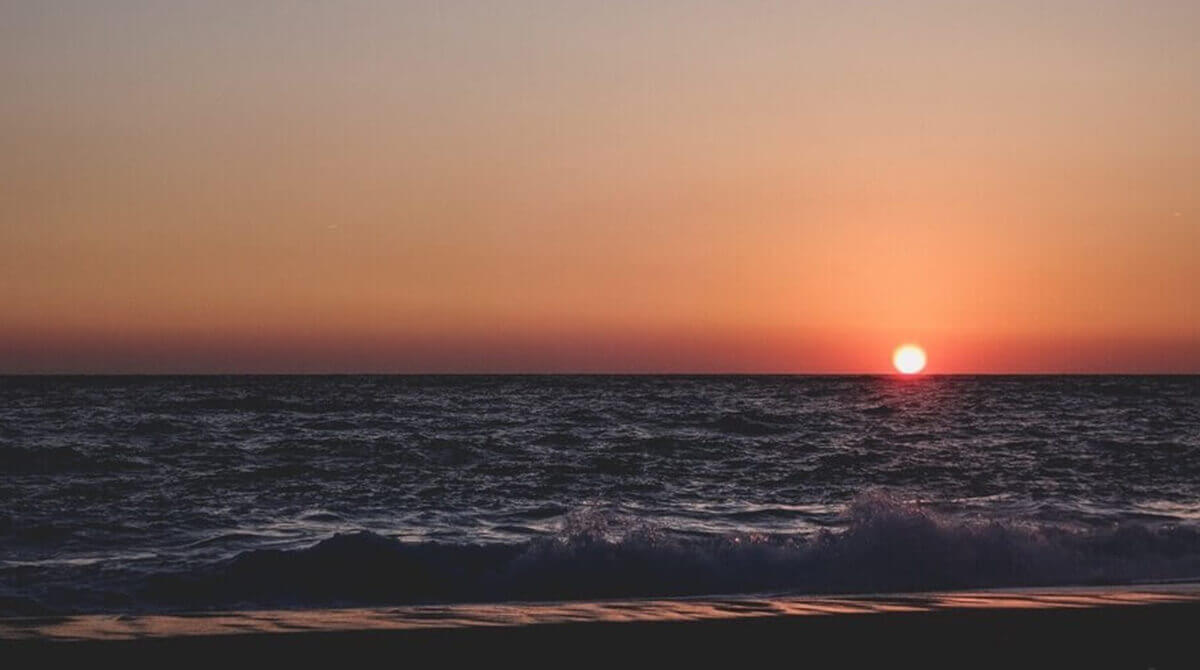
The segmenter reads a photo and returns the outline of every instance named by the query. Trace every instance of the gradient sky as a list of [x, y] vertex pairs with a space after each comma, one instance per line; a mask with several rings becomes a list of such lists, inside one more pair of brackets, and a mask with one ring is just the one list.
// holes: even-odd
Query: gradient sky
[[899, 342], [918, 341], [930, 352], [929, 372], [1200, 372], [1200, 3], [1015, 0], [1002, 2], [604, 1], [358, 2], [0, 0], [0, 372], [507, 371], [883, 372]]

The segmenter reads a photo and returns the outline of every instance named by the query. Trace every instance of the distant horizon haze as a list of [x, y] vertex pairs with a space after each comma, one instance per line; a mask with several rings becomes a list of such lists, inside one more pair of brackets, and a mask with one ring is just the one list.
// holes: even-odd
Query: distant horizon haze
[[[351, 338], [265, 337], [139, 337], [128, 335], [0, 340], [0, 345], [22, 362], [0, 369], [0, 374], [570, 374], [896, 374], [890, 357], [895, 345], [888, 338], [812, 337], [763, 334], [720, 338], [678, 337], [669, 334], [581, 335], [448, 336]], [[1076, 341], [1036, 337], [995, 339], [942, 337], [920, 340], [930, 355], [929, 365], [917, 376], [951, 374], [1200, 374], [1200, 349], [1195, 342], [1112, 340]]]

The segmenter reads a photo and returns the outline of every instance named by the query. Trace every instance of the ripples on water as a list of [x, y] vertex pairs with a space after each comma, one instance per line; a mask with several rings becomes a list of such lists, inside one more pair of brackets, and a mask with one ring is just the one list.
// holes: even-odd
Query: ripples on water
[[729, 592], [775, 589], [823, 592], [1200, 577], [1200, 377], [350, 377], [0, 378], [0, 611], [121, 610]]

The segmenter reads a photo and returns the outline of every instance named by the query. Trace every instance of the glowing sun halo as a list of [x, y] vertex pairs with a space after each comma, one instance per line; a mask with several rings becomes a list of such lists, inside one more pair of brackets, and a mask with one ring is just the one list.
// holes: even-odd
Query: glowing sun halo
[[923, 349], [916, 345], [910, 344], [906, 344], [897, 348], [893, 355], [893, 363], [895, 367], [900, 373], [908, 375], [919, 373], [926, 367], [926, 355]]

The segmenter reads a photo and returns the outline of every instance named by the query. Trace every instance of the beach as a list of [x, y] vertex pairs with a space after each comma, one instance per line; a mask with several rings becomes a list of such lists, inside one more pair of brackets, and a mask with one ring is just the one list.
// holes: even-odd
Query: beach
[[1195, 657], [1194, 629], [1200, 610], [1200, 583], [1147, 586], [992, 590], [834, 597], [772, 595], [547, 603], [468, 604], [313, 610], [262, 610], [187, 614], [105, 615], [3, 619], [0, 623], [0, 649], [51, 663], [75, 659], [91, 662], [169, 662], [204, 659], [269, 657], [276, 662], [393, 658], [398, 660], [437, 659], [439, 663], [507, 658], [537, 666], [627, 662], [747, 663], [820, 661], [841, 664], [994, 666], [1187, 667]]

